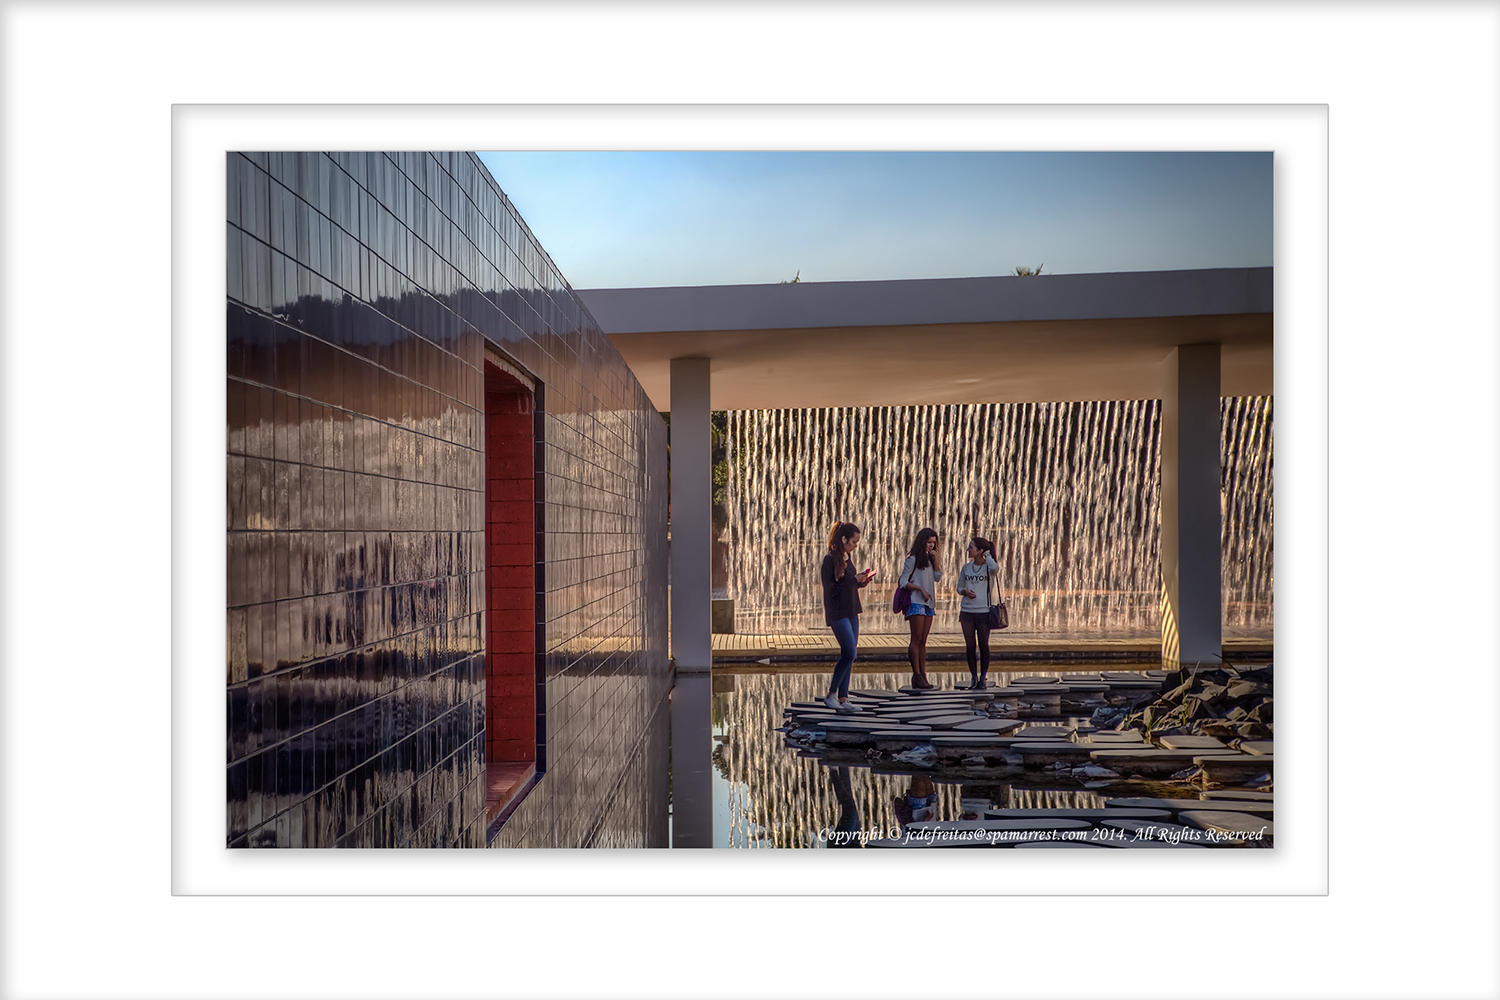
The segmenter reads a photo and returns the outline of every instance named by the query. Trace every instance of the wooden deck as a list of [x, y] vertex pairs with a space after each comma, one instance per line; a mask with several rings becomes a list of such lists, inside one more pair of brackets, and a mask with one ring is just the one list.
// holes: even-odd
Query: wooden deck
[[[991, 634], [991, 660], [1036, 660], [1061, 659], [1116, 660], [1135, 662], [1160, 661], [1160, 640], [1155, 637], [1101, 637], [1079, 638], [1050, 635], [1009, 634], [997, 631]], [[764, 634], [716, 634], [711, 637], [714, 663], [749, 663], [768, 659], [773, 663], [836, 661], [839, 649], [831, 634], [768, 635]], [[859, 636], [859, 661], [905, 661], [909, 638], [904, 634], [872, 634]], [[1223, 644], [1225, 659], [1270, 657], [1273, 644], [1270, 638], [1226, 637]], [[927, 650], [929, 660], [964, 659], [964, 648], [961, 634], [933, 634], [928, 639]]]

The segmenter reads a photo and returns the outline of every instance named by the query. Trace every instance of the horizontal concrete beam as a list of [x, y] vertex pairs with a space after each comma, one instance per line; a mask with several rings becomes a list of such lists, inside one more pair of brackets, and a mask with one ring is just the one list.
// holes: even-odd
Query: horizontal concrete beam
[[971, 323], [999, 323], [1272, 313], [1273, 268], [1237, 268], [1115, 273], [774, 284], [595, 289], [577, 291], [606, 334], [792, 329], [863, 326], [871, 327]]
[[1027, 402], [1158, 398], [1166, 359], [1179, 344], [1220, 343], [1225, 395], [1264, 395], [1272, 393], [1272, 270], [1263, 268], [1050, 276], [596, 290], [579, 292], [658, 409], [671, 410], [670, 359], [690, 355], [710, 359], [713, 409]]

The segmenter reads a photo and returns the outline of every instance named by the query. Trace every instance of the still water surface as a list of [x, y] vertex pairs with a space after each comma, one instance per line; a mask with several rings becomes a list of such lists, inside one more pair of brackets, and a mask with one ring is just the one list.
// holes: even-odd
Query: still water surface
[[[831, 830], [855, 828], [870, 831], [894, 831], [911, 818], [911, 808], [932, 812], [915, 818], [950, 820], [980, 818], [986, 808], [1099, 808], [1108, 796], [1197, 796], [1184, 784], [1135, 780], [1090, 783], [1040, 772], [1021, 776], [1007, 770], [1004, 781], [983, 769], [904, 769], [887, 761], [870, 761], [861, 748], [814, 756], [785, 744], [783, 708], [824, 695], [831, 669], [823, 664], [764, 672], [715, 670], [712, 679], [711, 835], [712, 846], [738, 848], [825, 848]], [[991, 682], [1000, 687], [1013, 677], [1117, 669], [1122, 665], [1070, 664], [1017, 664], [1023, 669], [1007, 672], [991, 671]], [[855, 673], [853, 690], [895, 690], [911, 678], [908, 670]], [[946, 690], [969, 677], [962, 663], [950, 671], [937, 663], [929, 666], [934, 681]], [[1068, 716], [1026, 721], [1034, 725], [1087, 724], [1087, 717]]]

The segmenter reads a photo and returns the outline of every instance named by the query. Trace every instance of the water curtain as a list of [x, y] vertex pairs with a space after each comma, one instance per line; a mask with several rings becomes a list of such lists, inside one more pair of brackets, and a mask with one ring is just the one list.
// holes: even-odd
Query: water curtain
[[[924, 525], [940, 530], [943, 565], [950, 574], [963, 559], [968, 538], [975, 532], [994, 540], [1014, 633], [1156, 635], [1160, 626], [1160, 401], [1115, 401], [730, 411], [728, 415], [727, 576], [738, 632], [784, 633], [824, 630], [817, 570], [833, 521], [852, 520], [864, 530], [855, 561], [880, 573], [865, 592], [862, 632], [905, 632], [903, 620], [889, 612], [890, 592], [916, 531]], [[1225, 634], [1269, 635], [1272, 624], [1272, 397], [1229, 397], [1221, 403], [1221, 483]], [[942, 593], [935, 631], [957, 631], [956, 597]]]

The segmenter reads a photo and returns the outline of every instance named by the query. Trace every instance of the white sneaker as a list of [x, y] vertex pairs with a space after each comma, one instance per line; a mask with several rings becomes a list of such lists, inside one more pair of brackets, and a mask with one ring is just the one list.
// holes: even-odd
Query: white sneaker
[[841, 710], [841, 704], [835, 694], [829, 694], [821, 701], [828, 707], [835, 710]]
[[851, 702], [842, 702], [838, 710], [850, 713], [859, 713], [863, 711], [861, 707]]

